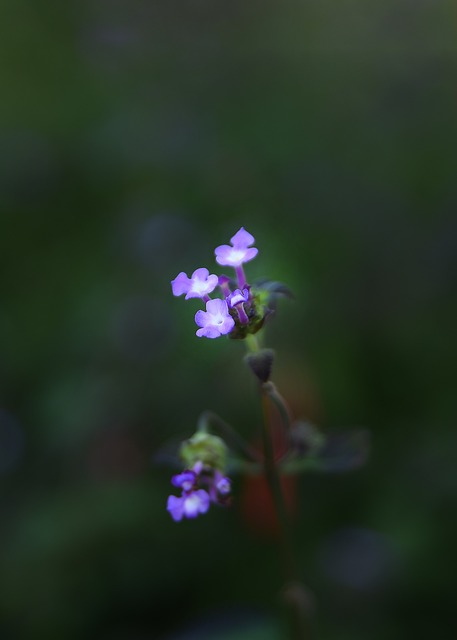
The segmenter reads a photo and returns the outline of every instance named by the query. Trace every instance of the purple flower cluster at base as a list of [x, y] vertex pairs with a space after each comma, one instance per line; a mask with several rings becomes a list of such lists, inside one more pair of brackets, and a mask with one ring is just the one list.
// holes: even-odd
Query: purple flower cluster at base
[[[206, 468], [201, 462], [197, 462], [192, 470], [186, 470], [172, 477], [171, 483], [176, 487], [182, 489], [182, 496], [169, 495], [167, 503], [167, 509], [174, 521], [178, 522], [185, 518], [192, 519], [208, 511], [211, 503], [223, 504], [226, 500], [231, 490], [231, 484], [230, 479], [224, 476], [216, 469]], [[206, 486], [204, 490], [201, 485]]]

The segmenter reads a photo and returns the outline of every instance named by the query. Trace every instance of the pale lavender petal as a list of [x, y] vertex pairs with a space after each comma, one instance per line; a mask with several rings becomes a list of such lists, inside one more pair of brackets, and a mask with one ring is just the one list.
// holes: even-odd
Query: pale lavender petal
[[237, 233], [231, 238], [231, 242], [234, 247], [241, 248], [245, 248], [253, 244], [255, 241], [254, 237], [242, 227], [241, 227]]
[[225, 335], [231, 332], [232, 330], [235, 325], [235, 323], [232, 317], [228, 316], [224, 321], [222, 325], [218, 327], [221, 335]]
[[206, 308], [207, 312], [213, 316], [220, 314], [224, 315], [228, 315], [228, 308], [226, 302], [219, 298], [211, 300], [206, 303]]
[[259, 252], [259, 250], [254, 247], [249, 248], [251, 249], [245, 249], [244, 259], [243, 262], [249, 262], [249, 261], [254, 259]]
[[195, 316], [195, 320], [196, 324], [200, 327], [205, 327], [209, 324], [211, 323], [211, 315], [203, 310], [200, 310], [196, 312]]
[[205, 268], [198, 268], [193, 272], [191, 276], [192, 280], [197, 279], [202, 280], [206, 280], [209, 274], [209, 270]]
[[167, 502], [167, 508], [172, 518], [176, 521], [180, 521], [184, 514], [184, 499], [173, 495], [170, 495]]
[[213, 339], [216, 338], [220, 337], [221, 334], [219, 330], [213, 326], [209, 326], [197, 330], [195, 334], [199, 337], [205, 337]]
[[195, 483], [196, 478], [196, 474], [192, 471], [188, 470], [190, 471], [185, 471], [172, 477], [171, 482], [176, 488], [181, 488], [185, 491], [190, 491]]
[[208, 288], [207, 291], [208, 294], [212, 292], [216, 287], [219, 283], [219, 278], [216, 274], [212, 274], [208, 276], [207, 281]]
[[190, 289], [188, 293], [186, 294], [185, 298], [186, 300], [194, 298], [204, 298], [202, 297], [206, 294], [199, 291], [198, 291]]
[[210, 501], [208, 493], [205, 490], [201, 489], [190, 494], [184, 498], [184, 515], [188, 518], [193, 518], [197, 517], [199, 513], [206, 513], [208, 510]]
[[192, 282], [183, 271], [182, 273], [181, 271], [175, 279], [171, 281], [173, 295], [178, 296], [183, 295], [181, 294], [187, 293], [192, 283]]
[[233, 247], [226, 245], [220, 245], [215, 250], [216, 260], [220, 265], [225, 266], [232, 266], [230, 261], [230, 257], [233, 251]]
[[245, 256], [243, 262], [247, 262], [251, 260], [256, 257], [258, 253], [258, 249], [256, 248], [247, 248], [245, 251]]
[[201, 489], [194, 492], [198, 494], [199, 500], [199, 509], [200, 513], [206, 513], [208, 510], [210, 506], [210, 501], [208, 493], [205, 490]]

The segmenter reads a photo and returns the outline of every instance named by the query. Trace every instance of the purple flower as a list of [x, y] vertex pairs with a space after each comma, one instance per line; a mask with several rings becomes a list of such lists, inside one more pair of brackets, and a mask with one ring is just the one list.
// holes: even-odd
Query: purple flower
[[214, 299], [206, 302], [206, 311], [199, 310], [195, 316], [195, 322], [200, 327], [195, 334], [199, 337], [216, 338], [222, 335], [228, 334], [233, 328], [235, 324], [233, 318], [229, 315], [227, 303], [223, 300], [219, 299]]
[[246, 287], [243, 290], [237, 289], [230, 295], [227, 301], [230, 307], [234, 307], [241, 303], [248, 302], [249, 298], [249, 291]]
[[175, 487], [184, 489], [182, 490], [188, 492], [193, 488], [196, 480], [196, 474], [194, 471], [186, 470], [181, 473], [176, 475], [172, 477], [171, 482]]
[[221, 472], [216, 469], [209, 483], [208, 489], [211, 502], [219, 504], [223, 503], [225, 498], [227, 497], [231, 490], [231, 482], [229, 478], [222, 475]]
[[208, 511], [210, 504], [210, 498], [208, 493], [202, 489], [201, 489], [184, 494], [181, 498], [170, 494], [167, 504], [167, 509], [174, 520], [179, 522], [183, 517], [190, 518], [195, 518], [201, 513], [205, 513]]
[[255, 241], [254, 237], [242, 227], [239, 230], [231, 239], [232, 246], [226, 245], [221, 245], [215, 249], [216, 260], [219, 264], [224, 266], [239, 267], [244, 263], [250, 261], [257, 255], [258, 251], [256, 248], [249, 248]]
[[218, 276], [214, 274], [210, 275], [208, 269], [204, 268], [199, 268], [193, 272], [191, 278], [187, 277], [186, 273], [182, 272], [171, 282], [173, 295], [178, 296], [186, 294], [185, 299], [196, 298], [203, 298], [213, 291], [218, 284]]
[[219, 276], [218, 283], [223, 295], [227, 298], [230, 294], [231, 293], [230, 286], [231, 279], [227, 276], [223, 274]]
[[[227, 299], [228, 306], [232, 308], [236, 308], [238, 314], [239, 320], [241, 324], [246, 325], [249, 323], [249, 318], [244, 308], [243, 304], [249, 300], [249, 289], [247, 288], [242, 289], [236, 289]], [[242, 270], [242, 267], [238, 267], [237, 270]], [[244, 272], [241, 275], [244, 280]]]
[[224, 476], [216, 471], [214, 478], [214, 483], [217, 491], [220, 495], [225, 496], [229, 494], [231, 490], [231, 482], [229, 478]]

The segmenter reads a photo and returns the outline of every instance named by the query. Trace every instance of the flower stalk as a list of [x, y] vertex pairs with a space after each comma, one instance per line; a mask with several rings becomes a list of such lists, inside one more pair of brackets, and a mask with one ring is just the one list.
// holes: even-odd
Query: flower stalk
[[279, 528], [279, 544], [285, 585], [283, 589], [283, 600], [288, 609], [289, 633], [291, 640], [307, 640], [311, 638], [310, 627], [308, 619], [309, 615], [307, 603], [307, 598], [290, 597], [294, 592], [304, 594], [305, 590], [298, 578], [296, 555], [291, 522], [284, 497], [279, 471], [276, 463], [272, 436], [271, 395], [269, 389], [270, 383], [265, 383], [260, 386], [261, 400], [263, 416], [262, 434], [264, 457], [264, 472], [272, 497]]
[[[253, 235], [241, 227], [230, 240], [231, 244], [217, 246], [214, 252], [217, 264], [234, 269], [235, 278], [210, 273], [206, 267], [195, 269], [190, 278], [182, 271], [171, 281], [173, 296], [185, 295], [185, 299], [198, 298], [205, 304], [205, 310], [201, 309], [194, 314], [198, 338], [218, 338], [223, 336], [244, 341], [247, 349], [245, 361], [256, 378], [260, 394], [263, 417], [262, 436], [263, 452], [259, 453], [249, 445], [239, 433], [212, 411], [204, 411], [199, 418], [196, 433], [181, 445], [180, 456], [186, 469], [172, 478], [172, 485], [181, 492], [181, 496], [171, 495], [168, 500], [168, 511], [175, 521], [196, 517], [207, 512], [211, 504], [226, 505], [230, 503], [231, 481], [225, 474], [230, 450], [238, 452], [241, 457], [238, 468], [247, 471], [263, 472], [271, 494], [279, 530], [279, 552], [285, 585], [282, 591], [283, 600], [287, 607], [291, 640], [310, 640], [309, 618], [310, 607], [305, 588], [299, 581], [291, 518], [287, 508], [273, 442], [273, 410], [277, 411], [290, 442], [292, 442], [292, 417], [286, 402], [270, 379], [274, 355], [273, 350], [261, 347], [258, 335], [267, 319], [274, 313], [276, 297], [280, 295], [290, 296], [290, 290], [279, 282], [263, 281], [252, 285], [248, 283], [243, 265], [255, 258], [258, 253]], [[217, 287], [222, 297], [212, 297]]]

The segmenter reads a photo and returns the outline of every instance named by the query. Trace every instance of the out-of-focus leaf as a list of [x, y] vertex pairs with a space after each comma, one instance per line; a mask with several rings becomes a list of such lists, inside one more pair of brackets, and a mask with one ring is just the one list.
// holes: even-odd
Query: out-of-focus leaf
[[228, 460], [228, 473], [231, 475], [235, 474], [256, 475], [260, 475], [264, 472], [264, 468], [263, 464], [249, 461], [245, 459], [233, 455], [229, 455]]
[[369, 431], [362, 429], [328, 435], [319, 450], [313, 455], [308, 452], [292, 454], [281, 462], [281, 472], [285, 474], [294, 474], [306, 471], [317, 471], [335, 473], [348, 471], [356, 469], [363, 465], [366, 461], [369, 453], [370, 446]]
[[280, 282], [266, 279], [256, 280], [254, 287], [267, 292], [271, 295], [281, 295], [292, 299], [295, 297], [293, 293], [289, 287], [285, 284]]

